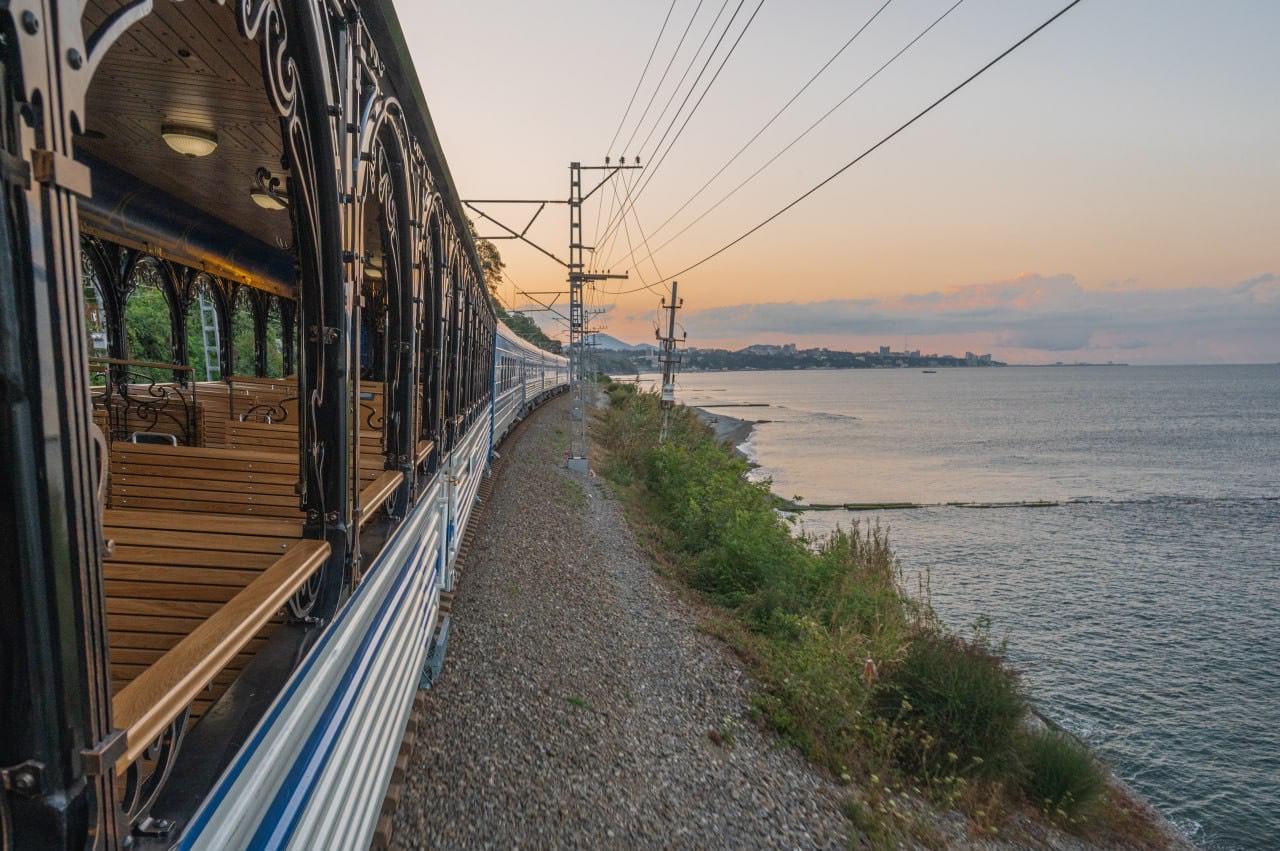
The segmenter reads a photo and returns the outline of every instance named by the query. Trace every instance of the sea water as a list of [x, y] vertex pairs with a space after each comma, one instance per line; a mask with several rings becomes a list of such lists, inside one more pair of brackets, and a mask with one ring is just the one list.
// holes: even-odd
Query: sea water
[[[1118, 367], [919, 369], [684, 374], [679, 377], [678, 399], [723, 415], [763, 421], [743, 446], [780, 496], [816, 503], [912, 502], [930, 506], [911, 510], [804, 513], [799, 524], [812, 532], [869, 520], [887, 526], [909, 582], [927, 571], [934, 607], [957, 630], [989, 615], [1042, 713], [1081, 736], [1125, 779], [1198, 844], [1213, 849], [1280, 848], [1280, 366]], [[994, 504], [1052, 502], [1047, 508]]]

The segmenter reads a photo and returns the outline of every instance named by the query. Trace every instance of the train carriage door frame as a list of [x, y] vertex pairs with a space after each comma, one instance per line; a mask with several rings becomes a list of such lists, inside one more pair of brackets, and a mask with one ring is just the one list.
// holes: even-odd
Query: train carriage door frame
[[413, 484], [414, 464], [414, 393], [417, 386], [414, 295], [416, 289], [411, 259], [418, 241], [416, 231], [419, 226], [411, 205], [411, 174], [415, 168], [397, 102], [389, 100], [382, 105], [380, 116], [372, 121], [365, 137], [370, 141], [361, 158], [366, 200], [377, 203], [382, 283], [381, 288], [385, 318], [382, 361], [384, 385], [383, 443], [386, 469], [399, 471], [405, 476], [391, 510], [398, 516], [403, 516]]
[[443, 381], [442, 368], [446, 343], [445, 310], [446, 295], [444, 247], [439, 213], [432, 198], [421, 264], [427, 271], [423, 276], [423, 333], [419, 334], [421, 352], [420, 357], [423, 395], [422, 422], [419, 433], [420, 439], [432, 441], [433, 448], [428, 459], [425, 475], [430, 476], [436, 469], [443, 450]]

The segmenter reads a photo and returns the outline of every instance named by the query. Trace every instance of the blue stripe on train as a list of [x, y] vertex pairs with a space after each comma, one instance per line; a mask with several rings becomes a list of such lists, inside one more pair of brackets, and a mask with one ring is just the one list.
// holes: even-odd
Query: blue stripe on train
[[[259, 725], [248, 743], [243, 746], [213, 791], [204, 803], [182, 836], [178, 846], [184, 849], [191, 849], [246, 767], [248, 763], [314, 665], [322, 658], [325, 647], [341, 630], [341, 626], [357, 608], [354, 597], [338, 614], [308, 653], [267, 715]], [[432, 570], [433, 575], [439, 575], [440, 557], [438, 552]], [[356, 598], [370, 586], [366, 585], [356, 591]], [[384, 601], [379, 617], [390, 602]]]
[[[408, 588], [407, 581], [422, 561], [420, 547], [414, 551], [419, 556], [407, 559], [399, 575], [362, 640], [355, 656], [355, 664], [347, 669], [303, 747], [299, 757], [290, 771], [250, 843], [250, 847], [267, 849], [283, 847], [294, 830], [313, 792], [315, 779], [323, 770], [339, 735], [349, 719], [356, 699], [368, 679], [376, 654], [369, 652], [375, 637], [382, 637], [389, 625], [393, 609], [399, 609]], [[358, 683], [351, 687], [358, 675]]]

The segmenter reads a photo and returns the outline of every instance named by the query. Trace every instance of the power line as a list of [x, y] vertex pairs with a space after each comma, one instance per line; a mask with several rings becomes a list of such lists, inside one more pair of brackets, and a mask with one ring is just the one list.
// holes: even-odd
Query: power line
[[[621, 130], [624, 125], [651, 65], [675, 7], [677, 0], [672, 0], [650, 52], [632, 94], [616, 128], [607, 150], [611, 150], [616, 142]], [[604, 205], [604, 195], [597, 200], [597, 217], [593, 233], [593, 242], [594, 235], [599, 233], [601, 215]], [[612, 218], [612, 205], [609, 212]]]
[[637, 81], [636, 86], [609, 144], [607, 150], [612, 149], [628, 116], [651, 64], [657, 48], [661, 40], [676, 4], [677, 0], [672, 0], [641, 74]]
[[[716, 31], [716, 27], [730, 1], [724, 1], [685, 69], [682, 75], [663, 106], [648, 133], [639, 145], [639, 152], [643, 153], [665, 115], [674, 98], [678, 94], [711, 35]], [[670, 132], [670, 127], [674, 124], [687, 101], [690, 94], [697, 86], [702, 76], [741, 9], [745, 0], [739, 0], [738, 4], [721, 34], [704, 62], [697, 76], [668, 124], [664, 135]], [[662, 145], [660, 140], [653, 150]]]
[[957, 0], [953, 4], [848, 93], [809, 126], [722, 197], [658, 246], [657, 250], [661, 250], [677, 239], [726, 202], [797, 144], [876, 78], [881, 73], [932, 30], [965, 1]]
[[[632, 248], [632, 243], [630, 229], [626, 222], [625, 217], [623, 220], [623, 228], [626, 238], [628, 248]], [[644, 288], [652, 288], [652, 285], [645, 280], [643, 272], [640, 268], [636, 269], [637, 274], [641, 281]]]
[[661, 224], [649, 235], [656, 236], [677, 216], [682, 212], [695, 200], [776, 122], [811, 86], [891, 4], [894, 0], [886, 0], [843, 44], [739, 149]]
[[[690, 57], [684, 71], [672, 90], [667, 100], [660, 111], [648, 133], [640, 144], [641, 152], [646, 147], [653, 134], [661, 123], [671, 103], [679, 92], [711, 35], [716, 29], [718, 23], [728, 5], [731, 0], [724, 0], [721, 6], [699, 45]], [[723, 40], [731, 28], [746, 0], [739, 0], [738, 4], [721, 34], [706, 59], [682, 101], [668, 124], [666, 129], [654, 150], [661, 146], [667, 137], [692, 93], [697, 86]], [[618, 216], [614, 216], [614, 206], [611, 200], [610, 213], [606, 220], [605, 230], [602, 237], [598, 225], [593, 233], [592, 244], [607, 240], [612, 234], [613, 240], [612, 244], [616, 244]], [[645, 110], [624, 147], [629, 148], [648, 113], [648, 105]], [[666, 71], [663, 78], [655, 89], [650, 100], [650, 106], [665, 79]], [[592, 251], [592, 263], [598, 266], [607, 265], [597, 263], [598, 252]], [[685, 36], [696, 17], [698, 9], [694, 9], [695, 13], [686, 29]], [[678, 53], [680, 45], [678, 45], [677, 50], [668, 66], [668, 70]], [[699, 0], [698, 8], [701, 8], [702, 0]], [[626, 214], [619, 210], [620, 216]], [[683, 43], [684, 35], [679, 43]], [[637, 157], [637, 163], [641, 158]]]
[[[660, 294], [657, 288], [657, 284], [652, 284], [646, 281], [641, 269], [637, 267], [636, 272], [642, 283], [642, 288], [646, 288], [655, 293]], [[647, 244], [648, 238], [645, 234], [633, 207], [632, 206], [631, 212], [647, 251]], [[623, 231], [625, 232], [628, 246], [634, 255], [635, 250], [632, 245], [630, 230], [626, 223], [625, 217], [623, 220]], [[650, 252], [650, 259], [655, 271], [661, 279], [662, 275], [657, 266], [656, 262], [652, 261], [652, 252]]]
[[[654, 177], [716, 81], [764, 4], [765, 0], [759, 0], [751, 15], [722, 59], [714, 74], [689, 112], [681, 126], [662, 153], [657, 162], [649, 165], [643, 182], [632, 198], [630, 205], [633, 209], [635, 203]], [[732, 26], [733, 18], [729, 22], [690, 90], [686, 95], [685, 103], [696, 87], [724, 37]], [[684, 106], [683, 101], [654, 151], [661, 147]], [[733, 15], [735, 19], [745, 0], [741, 0]]]
[[657, 250], [661, 250], [678, 238], [735, 195], [833, 114], [868, 85], [885, 70], [936, 27], [962, 4], [966, 0], [958, 0], [945, 10], [927, 26], [822, 115], [726, 194], [674, 234], [658, 246]]
[[630, 149], [631, 144], [648, 114], [653, 102], [666, 79], [677, 56], [705, 0], [699, 0], [691, 16], [671, 57], [668, 61], [663, 73], [650, 96], [645, 108], [632, 131], [627, 141], [623, 146], [624, 150]]
[[[1082, 0], [1072, 0], [1056, 13], [969, 76], [863, 152], [757, 224], [714, 251], [671, 276], [655, 283], [662, 283], [677, 278], [715, 258], [761, 229], [796, 206], [893, 139], [975, 80], [1079, 4]], [[639, 291], [642, 287], [612, 294], [619, 295]]]

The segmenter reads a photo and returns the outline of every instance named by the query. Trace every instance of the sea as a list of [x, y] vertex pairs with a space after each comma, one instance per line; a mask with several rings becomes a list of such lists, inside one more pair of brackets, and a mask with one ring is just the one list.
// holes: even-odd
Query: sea
[[804, 512], [797, 524], [813, 534], [857, 522], [887, 526], [910, 588], [927, 585], [934, 607], [951, 627], [962, 632], [987, 616], [1022, 674], [1039, 711], [1087, 741], [1117, 773], [1199, 846], [1210, 849], [1280, 849], [1280, 365], [1257, 366], [1063, 367], [727, 372], [681, 374], [676, 385], [679, 402], [758, 423], [742, 447], [778, 495], [811, 503], [916, 503], [926, 507], [905, 510]]

